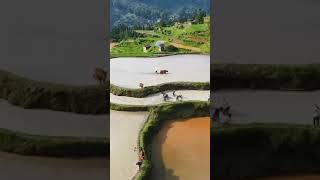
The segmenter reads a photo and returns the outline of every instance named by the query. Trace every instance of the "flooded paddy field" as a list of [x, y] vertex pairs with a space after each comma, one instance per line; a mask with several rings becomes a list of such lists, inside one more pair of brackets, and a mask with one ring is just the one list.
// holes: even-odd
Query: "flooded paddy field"
[[248, 0], [225, 0], [215, 2], [216, 27], [215, 42], [216, 53], [215, 62], [239, 63], [260, 64], [301, 64], [320, 63], [320, 50], [319, 52], [320, 30], [320, 3], [316, 0], [266, 0], [262, 1]]
[[166, 122], [154, 140], [152, 150], [152, 162], [154, 168], [152, 174], [154, 180], [176, 180], [180, 179], [187, 180], [206, 180], [210, 179], [210, 117], [202, 117], [200, 118], [194, 118], [182, 120], [175, 120]]
[[[175, 96], [173, 96], [173, 91], [165, 91], [164, 93], [168, 94], [170, 96], [169, 97], [168, 101], [164, 101], [163, 96], [161, 93], [154, 94], [146, 97], [144, 98], [137, 98], [122, 96], [117, 96], [110, 93], [110, 102], [119, 104], [132, 105], [158, 105], [167, 102], [173, 102], [177, 101]], [[182, 95], [183, 99], [183, 101], [189, 101], [196, 100], [203, 101], [207, 101], [210, 96], [210, 91], [200, 90], [179, 90], [175, 91], [176, 96], [177, 95]]]
[[110, 134], [110, 179], [124, 179], [132, 179], [138, 170], [138, 166], [135, 164], [138, 160], [137, 151], [135, 151], [135, 147], [137, 147], [137, 143], [139, 132], [147, 118], [149, 113], [147, 112], [132, 112], [114, 111], [110, 111], [110, 125], [111, 129]]
[[109, 117], [106, 115], [83, 115], [71, 113], [48, 110], [38, 109], [24, 109], [20, 107], [14, 106], [10, 104], [6, 101], [0, 99], [0, 115], [1, 119], [0, 124], [0, 128], [8, 129], [10, 130], [17, 131], [29, 134], [41, 135], [54, 136], [64, 136], [87, 137], [109, 137]]
[[8, 71], [30, 79], [73, 85], [80, 85], [97, 84], [92, 77], [94, 67], [99, 66], [105, 66], [106, 54], [105, 39], [105, 26], [106, 22], [105, 17], [106, 1], [102, 0], [91, 1], [83, 0], [70, 0], [66, 1], [62, 0], [31, 0], [27, 1], [21, 0], [12, 1], [8, 0], [1, 1], [0, 12], [0, 19], [2, 26], [0, 30], [0, 69]]
[[294, 124], [311, 125], [313, 121], [312, 122], [313, 112], [313, 104], [320, 104], [320, 91], [309, 91], [305, 92], [289, 91], [276, 91], [254, 90], [224, 90], [222, 91], [216, 91], [211, 93], [213, 97], [213, 101], [216, 101], [217, 106], [222, 104], [223, 99], [226, 99], [229, 103], [231, 107], [232, 119], [232, 123], [251, 123], [255, 122], [260, 123], [285, 123]]
[[6, 180], [19, 180], [23, 179], [44, 180], [42, 179], [51, 180], [68, 180], [72, 179], [83, 180], [93, 179], [98, 180], [109, 180], [109, 159], [105, 158], [74, 159], [62, 159], [39, 157], [32, 157], [22, 156], [0, 152], [0, 161], [1, 179]]
[[[139, 58], [133, 57], [121, 58], [117, 58], [111, 59], [110, 64], [110, 72], [111, 76], [110, 79], [110, 83], [114, 85], [126, 88], [139, 88], [139, 83], [142, 83], [146, 86], [158, 85], [158, 84], [174, 82], [210, 82], [210, 56], [204, 55], [175, 55], [171, 56], [152, 58]], [[160, 70], [165, 69], [169, 71], [169, 73], [160, 75], [155, 73], [156, 69]]]

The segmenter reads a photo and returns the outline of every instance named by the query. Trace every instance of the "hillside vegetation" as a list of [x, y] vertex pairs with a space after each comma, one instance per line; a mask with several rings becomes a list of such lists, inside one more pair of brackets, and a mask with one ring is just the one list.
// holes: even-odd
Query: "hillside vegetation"
[[[165, 55], [193, 53], [210, 54], [210, 17], [205, 17], [202, 23], [192, 23], [189, 21], [182, 23], [177, 22], [171, 26], [161, 26], [150, 28], [149, 30], [145, 30], [130, 28], [124, 31], [128, 36], [132, 35], [134, 37], [123, 38], [123, 36], [112, 40], [117, 43], [111, 50], [111, 57], [127, 57], [131, 56], [138, 57], [164, 56]], [[157, 41], [164, 41], [164, 49], [160, 52], [158, 47], [154, 46]], [[143, 51], [143, 47], [146, 45], [151, 45], [150, 49], [146, 52]]]
[[110, 2], [111, 18], [111, 27], [118, 26], [116, 25], [125, 24], [131, 26], [139, 24], [154, 24], [160, 19], [163, 21], [169, 21], [182, 19], [186, 18], [190, 18], [191, 14], [194, 10], [199, 8], [203, 9], [209, 13], [210, 1], [208, 0], [174, 0], [176, 1], [168, 0], [113, 0]]

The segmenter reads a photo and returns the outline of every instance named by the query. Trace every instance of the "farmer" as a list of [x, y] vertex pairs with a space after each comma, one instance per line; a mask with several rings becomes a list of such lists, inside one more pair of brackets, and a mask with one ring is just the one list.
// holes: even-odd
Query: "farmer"
[[142, 147], [140, 147], [139, 152], [139, 159], [137, 163], [135, 164], [139, 166], [139, 171], [141, 167], [141, 165], [142, 165], [145, 158], [145, 157]]
[[315, 127], [319, 127], [320, 125], [319, 120], [320, 122], [320, 110], [319, 106], [315, 104], [314, 107], [313, 122], [313, 126]]

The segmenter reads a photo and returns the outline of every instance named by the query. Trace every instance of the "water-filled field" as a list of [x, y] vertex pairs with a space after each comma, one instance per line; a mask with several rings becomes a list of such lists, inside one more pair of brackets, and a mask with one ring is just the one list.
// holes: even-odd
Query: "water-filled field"
[[102, 137], [104, 138], [109, 136], [109, 117], [105, 115], [86, 115], [70, 113], [49, 110], [39, 109], [24, 109], [20, 107], [11, 105], [6, 101], [0, 99], [0, 115], [1, 119], [0, 124], [0, 128], [8, 129], [25, 133], [38, 135], [57, 136], [65, 136], [88, 137]]
[[203, 101], [207, 101], [210, 95], [210, 91], [198, 90], [177, 90], [176, 92], [175, 90], [175, 95], [173, 95], [173, 91], [165, 91], [164, 93], [168, 94], [169, 98], [167, 101], [164, 101], [163, 95], [160, 93], [155, 94], [148, 96], [144, 98], [137, 98], [122, 96], [117, 96], [110, 93], [110, 102], [119, 104], [134, 105], [156, 105], [168, 102], [175, 102], [177, 101], [176, 97], [178, 96], [176, 95], [182, 95], [182, 100], [185, 101], [191, 101], [196, 100]]
[[110, 125], [111, 129], [110, 134], [110, 179], [131, 179], [135, 175], [138, 170], [138, 166], [135, 164], [138, 160], [138, 152], [134, 150], [136, 146], [137, 148], [137, 143], [139, 132], [148, 116], [148, 112], [132, 112], [110, 111]]
[[320, 3], [316, 0], [265, 0], [261, 1], [251, 0], [225, 0], [215, 2], [216, 27], [215, 44], [217, 51], [215, 62], [234, 62], [238, 63], [269, 64], [293, 64], [316, 63], [320, 63], [320, 50], [319, 52], [320, 30]]
[[109, 159], [105, 158], [101, 158], [79, 159], [80, 160], [72, 159], [58, 159], [54, 158], [34, 157], [19, 156], [17, 155], [0, 152], [0, 159], [1, 179], [6, 180], [18, 180], [23, 179], [44, 180], [42, 179], [51, 180], [68, 180], [72, 179], [83, 180], [93, 179], [98, 180], [105, 180], [109, 179]]
[[202, 117], [200, 118], [195, 118], [171, 121], [166, 122], [154, 140], [152, 150], [152, 162], [154, 167], [152, 172], [154, 180], [176, 180], [180, 179], [187, 180], [206, 180], [210, 179], [210, 117]]
[[301, 124], [309, 125], [312, 124], [313, 111], [314, 109], [313, 104], [320, 104], [320, 91], [305, 92], [283, 91], [276, 91], [254, 90], [226, 90], [222, 91], [216, 91], [212, 93], [214, 104], [219, 107], [223, 102], [223, 99], [226, 99], [231, 106], [232, 120], [233, 123], [250, 123], [254, 122], [267, 123], [278, 123]]
[[89, 1], [85, 0], [70, 0], [66, 1], [62, 0], [27, 0], [29, 1], [19, 0], [13, 1], [7, 0], [1, 1], [0, 12], [0, 19], [2, 27], [0, 30], [0, 69], [9, 71], [31, 79], [45, 81], [68, 84], [78, 85], [97, 84], [92, 77], [93, 68], [97, 66], [103, 66], [106, 64], [105, 47], [105, 24], [107, 23], [105, 15], [106, 1], [102, 0]]
[[[210, 82], [210, 56], [204, 55], [175, 55], [171, 56], [152, 58], [139, 58], [133, 57], [121, 58], [117, 58], [111, 59], [110, 64], [110, 72], [111, 76], [110, 79], [110, 83], [121, 87], [130, 88], [139, 88], [139, 83], [142, 83], [146, 86], [157, 85], [157, 84], [173, 82]], [[161, 70], [169, 70], [168, 74], [155, 74], [156, 69]]]

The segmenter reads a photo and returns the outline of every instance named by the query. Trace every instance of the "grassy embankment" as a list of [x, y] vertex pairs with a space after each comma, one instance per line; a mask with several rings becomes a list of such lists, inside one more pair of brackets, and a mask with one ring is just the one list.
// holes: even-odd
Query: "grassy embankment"
[[[111, 58], [120, 57], [153, 57], [170, 55], [194, 53], [199, 54], [210, 54], [210, 26], [208, 22], [203, 24], [190, 24], [177, 25], [169, 27], [163, 27], [152, 30], [147, 31], [137, 30], [138, 33], [143, 34], [143, 37], [138, 37], [134, 39], [127, 40], [123, 40], [116, 43], [118, 44], [111, 49]], [[157, 47], [154, 46], [156, 42], [160, 40], [165, 41], [165, 47], [163, 52], [159, 52]], [[143, 52], [143, 45], [151, 45], [150, 49], [147, 53]]]
[[219, 89], [237, 88], [258, 89], [283, 90], [314, 90], [320, 88], [320, 84], [318, 83], [320, 80], [320, 65], [316, 64], [304, 65], [266, 65], [244, 64], [211, 64], [211, 79], [213, 80], [211, 84], [212, 86], [211, 88], [216, 90]]
[[81, 87], [73, 86], [69, 86], [56, 84], [29, 80], [8, 72], [0, 70], [0, 98], [8, 100], [11, 104], [25, 108], [35, 108], [48, 109], [60, 111], [71, 112], [82, 114], [103, 114], [107, 113], [108, 105], [107, 101], [109, 95], [106, 91], [109, 87], [107, 85], [101, 86], [85, 86]]
[[[320, 173], [320, 130], [308, 126], [279, 124], [249, 124], [245, 125], [231, 125], [231, 127], [219, 128], [213, 128], [211, 132], [211, 142], [213, 146], [211, 159], [213, 176], [214, 179], [226, 179], [230, 180], [245, 179], [254, 179], [258, 177], [277, 175], [307, 174]], [[291, 90], [315, 90], [320, 88], [319, 82], [320, 78], [320, 65], [316, 64], [308, 65], [271, 65], [239, 64], [213, 64], [211, 67], [212, 89], [244, 88], [249, 89]]]
[[296, 125], [274, 124], [251, 124], [247, 125], [242, 125], [218, 129], [212, 129], [211, 134], [212, 154], [211, 159], [212, 165], [213, 179], [226, 179], [230, 180], [247, 179], [253, 179], [259, 177], [278, 175], [290, 175], [298, 173], [303, 174], [307, 174], [320, 173], [320, 130], [306, 126]]
[[200, 82], [174, 82], [172, 83], [166, 83], [153, 86], [148, 86], [143, 88], [137, 89], [124, 88], [116, 86], [111, 84], [110, 87], [110, 92], [115, 95], [120, 96], [126, 96], [131, 97], [142, 98], [152, 94], [158, 93], [169, 90], [209, 90], [210, 88], [210, 83]]
[[65, 137], [52, 137], [46, 136], [30, 135], [23, 133], [11, 131], [10, 130], [0, 129], [0, 150], [5, 152], [14, 153], [22, 155], [35, 156], [41, 156], [64, 157], [72, 158], [76, 157], [80, 158], [89, 157], [104, 157], [109, 156], [109, 140], [105, 138], [87, 138]]
[[183, 119], [187, 118], [196, 117], [209, 116], [209, 103], [205, 102], [193, 101], [195, 102], [185, 102], [169, 104], [161, 105], [155, 107], [150, 110], [150, 114], [146, 122], [143, 127], [140, 131], [139, 138], [139, 146], [142, 147], [145, 153], [145, 160], [141, 169], [135, 177], [135, 180], [142, 180], [151, 179], [152, 162], [151, 161], [152, 147], [152, 142], [154, 137], [160, 130], [165, 121], [179, 119]]

